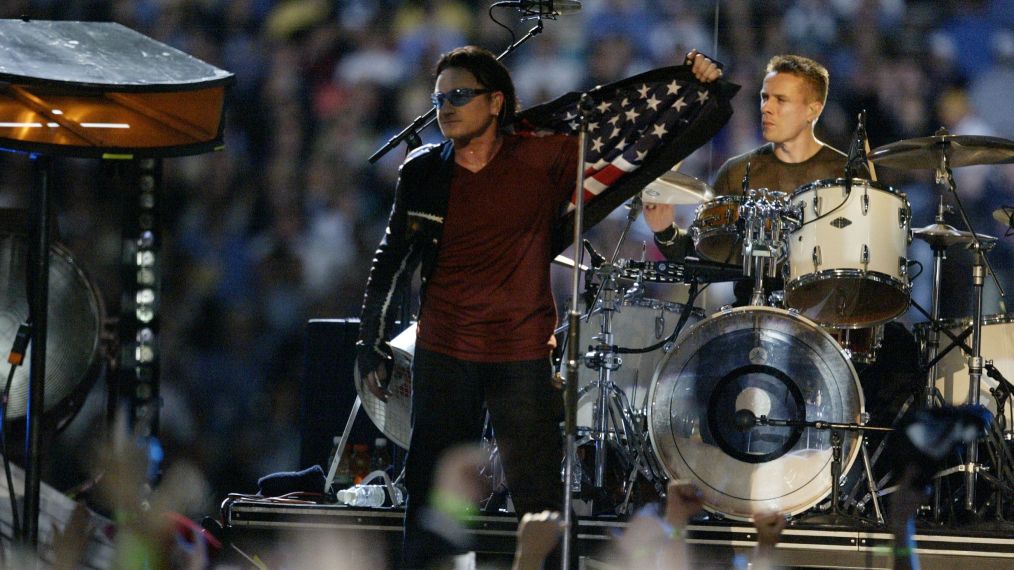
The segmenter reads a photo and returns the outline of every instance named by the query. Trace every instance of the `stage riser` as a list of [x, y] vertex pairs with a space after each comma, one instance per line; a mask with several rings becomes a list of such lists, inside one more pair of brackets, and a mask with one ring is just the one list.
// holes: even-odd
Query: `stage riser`
[[[279, 541], [309, 534], [337, 540], [367, 540], [396, 554], [400, 547], [403, 513], [396, 510], [364, 510], [332, 505], [276, 505], [245, 501], [237, 501], [226, 507], [224, 514], [229, 532], [236, 543], [264, 558]], [[779, 545], [779, 556], [783, 564], [798, 567], [827, 567], [830, 559], [836, 568], [891, 568], [891, 560], [883, 552], [890, 544], [890, 534], [856, 529], [805, 528], [787, 528]], [[984, 533], [962, 534], [951, 531], [934, 531], [916, 535], [922, 568], [929, 569], [973, 568], [977, 570], [1014, 568], [1014, 537], [988, 535]], [[752, 526], [717, 522], [691, 525], [687, 530], [687, 538], [692, 547], [695, 568], [730, 568], [736, 554], [748, 556], [756, 541], [756, 534]], [[516, 519], [512, 516], [481, 516], [472, 518], [472, 532], [481, 561], [509, 561], [515, 547]], [[614, 519], [580, 518], [577, 548], [580, 556], [596, 561], [596, 568], [602, 568], [612, 541], [626, 530], [626, 523]]]

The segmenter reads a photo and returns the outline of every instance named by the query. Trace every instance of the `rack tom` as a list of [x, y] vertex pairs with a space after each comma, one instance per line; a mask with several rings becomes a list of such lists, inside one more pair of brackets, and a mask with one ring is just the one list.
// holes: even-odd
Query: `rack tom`
[[837, 328], [865, 328], [889, 322], [904, 313], [910, 304], [911, 290], [908, 273], [907, 247], [911, 240], [911, 210], [905, 194], [878, 183], [854, 178], [849, 189], [845, 179], [821, 180], [802, 186], [791, 194], [790, 202], [801, 214], [800, 226], [788, 239], [789, 267], [785, 285], [785, 304], [823, 326]]

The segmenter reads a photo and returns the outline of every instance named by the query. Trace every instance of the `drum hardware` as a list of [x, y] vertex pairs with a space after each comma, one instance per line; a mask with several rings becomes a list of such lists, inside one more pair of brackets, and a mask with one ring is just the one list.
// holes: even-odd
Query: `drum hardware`
[[[842, 511], [839, 498], [840, 490], [840, 482], [843, 475], [842, 468], [842, 456], [843, 438], [840, 432], [845, 431], [861, 433], [865, 431], [884, 432], [891, 432], [894, 428], [877, 427], [856, 423], [842, 423], [819, 421], [773, 419], [763, 415], [757, 417], [752, 411], [746, 409], [735, 412], [736, 427], [741, 431], [746, 431], [756, 426], [773, 426], [799, 428], [808, 428], [831, 431], [832, 460], [830, 466], [832, 481], [829, 512], [806, 516], [797, 521], [813, 523], [818, 519], [823, 523], [839, 526], [849, 522], [865, 522], [865, 520], [847, 514]], [[873, 477], [870, 460], [865, 448], [861, 443], [860, 452], [864, 465], [864, 471], [870, 495], [873, 497], [874, 511], [877, 524], [884, 524], [883, 512], [878, 497], [876, 482]]]
[[790, 207], [786, 193], [761, 189], [749, 191], [747, 199], [740, 208], [740, 217], [743, 221], [743, 276], [754, 278], [754, 287], [750, 305], [763, 306], [765, 302], [763, 283], [764, 277], [774, 278], [778, 276], [778, 263], [785, 259], [786, 251], [783, 233], [791, 232], [795, 227], [794, 221], [797, 217], [789, 215]]
[[[626, 271], [628, 263], [617, 259], [618, 252], [641, 208], [640, 198], [632, 199], [627, 221], [609, 261], [597, 252], [587, 239], [582, 242], [591, 259], [591, 272], [586, 275], [585, 292], [587, 311], [581, 318], [587, 323], [595, 313], [601, 316], [599, 334], [594, 337], [596, 344], [578, 358], [579, 363], [598, 372], [598, 379], [576, 391], [576, 402], [589, 393], [593, 393], [595, 402], [592, 408], [591, 427], [568, 453], [575, 453], [579, 445], [591, 442], [594, 448], [593, 487], [600, 490], [604, 489], [608, 446], [610, 442], [626, 464], [633, 467], [625, 482], [625, 500], [619, 507], [621, 512], [627, 509], [635, 480], [640, 472], [661, 493], [663, 489], [661, 476], [658, 469], [651, 464], [650, 447], [639, 426], [643, 421], [643, 416], [639, 417], [622, 388], [614, 380], [614, 375], [623, 365], [623, 354], [639, 354], [654, 351], [675, 339], [693, 312], [693, 301], [697, 291], [696, 283], [692, 284], [688, 304], [684, 306], [679, 320], [673, 333], [652, 346], [636, 349], [627, 349], [616, 346], [614, 338], [615, 315], [625, 306], [634, 305], [643, 299], [642, 283], [644, 276], [640, 271]], [[666, 305], [660, 302], [654, 328], [663, 330]], [[634, 284], [622, 294], [618, 279], [624, 276], [633, 276]], [[580, 479], [570, 477], [570, 489], [579, 486]], [[577, 470], [578, 461], [571, 459], [572, 470]], [[640, 266], [645, 266], [643, 249]], [[558, 333], [569, 328], [569, 324], [559, 329]], [[656, 338], [662, 337], [663, 333], [658, 329]]]
[[[935, 256], [932, 312], [929, 316], [934, 330], [926, 345], [928, 355], [926, 405], [931, 407], [935, 403], [937, 355], [933, 354], [938, 346], [936, 337], [939, 296], [940, 270], [945, 248], [950, 245], [967, 242], [975, 257], [972, 269], [972, 280], [975, 293], [975, 313], [971, 319], [972, 343], [968, 364], [969, 385], [967, 403], [979, 404], [982, 381], [983, 360], [981, 350], [983, 315], [983, 291], [987, 270], [991, 273], [1001, 297], [1006, 298], [1005, 292], [985, 255], [994, 242], [975, 233], [960, 198], [951, 168], [970, 165], [1014, 162], [1014, 142], [992, 137], [950, 135], [942, 128], [932, 136], [895, 142], [876, 149], [869, 156], [876, 163], [900, 168], [935, 170], [936, 182], [953, 194], [957, 209], [968, 232], [959, 232], [943, 224], [943, 211], [942, 198], [935, 225], [924, 229], [920, 238], [930, 242]], [[976, 479], [983, 466], [978, 463], [978, 446], [972, 445], [967, 448], [965, 463], [950, 472], [963, 472], [965, 484], [963, 507], [966, 512], [975, 512]], [[994, 476], [986, 479], [999, 489]]]

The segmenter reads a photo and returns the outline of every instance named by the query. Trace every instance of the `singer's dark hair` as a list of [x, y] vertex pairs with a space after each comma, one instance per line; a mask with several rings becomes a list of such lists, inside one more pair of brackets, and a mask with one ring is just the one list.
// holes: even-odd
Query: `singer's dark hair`
[[794, 75], [804, 80], [811, 90], [816, 100], [825, 105], [829, 86], [829, 73], [823, 65], [809, 58], [797, 55], [776, 55], [768, 61], [766, 72], [785, 73]]
[[498, 118], [498, 127], [503, 129], [512, 124], [518, 109], [518, 103], [514, 85], [508, 70], [497, 60], [495, 55], [487, 50], [476, 46], [462, 46], [442, 55], [436, 64], [435, 76], [449, 68], [456, 68], [469, 71], [483, 87], [503, 93], [504, 103]]

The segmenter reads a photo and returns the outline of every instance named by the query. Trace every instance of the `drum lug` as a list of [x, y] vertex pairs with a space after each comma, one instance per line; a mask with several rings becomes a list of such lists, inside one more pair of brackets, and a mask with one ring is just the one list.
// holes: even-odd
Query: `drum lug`
[[655, 339], [662, 339], [665, 333], [665, 320], [664, 315], [661, 311], [655, 318], [654, 322], [655, 328]]
[[907, 277], [908, 273], [908, 260], [903, 257], [899, 257], [899, 274], [903, 277]]
[[817, 245], [813, 247], [812, 255], [812, 259], [815, 269], [819, 268], [821, 264], [821, 254], [820, 247], [821, 246]]
[[812, 205], [814, 212], [816, 216], [821, 216], [821, 200], [819, 195], [815, 194], [812, 200]]
[[898, 212], [899, 226], [900, 228], [904, 228], [908, 225], [909, 221], [910, 213], [906, 208], [899, 208]]
[[862, 213], [864, 216], [867, 215], [869, 208], [869, 197], [868, 193], [864, 193], [861, 199]]
[[866, 265], [869, 263], [870, 254], [869, 249], [867, 244], [863, 244], [861, 251], [860, 262], [861, 264]]

